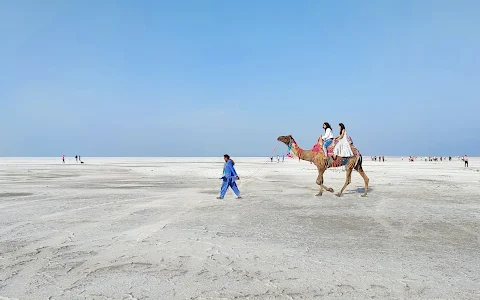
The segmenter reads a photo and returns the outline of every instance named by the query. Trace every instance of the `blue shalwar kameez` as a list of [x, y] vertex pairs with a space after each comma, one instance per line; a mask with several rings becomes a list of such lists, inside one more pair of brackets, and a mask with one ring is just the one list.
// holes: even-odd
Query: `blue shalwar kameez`
[[231, 187], [233, 191], [237, 196], [238, 197], [240, 197], [240, 192], [236, 184], [236, 177], [238, 176], [234, 167], [233, 164], [232, 160], [229, 160], [225, 163], [223, 173], [223, 177], [221, 178], [223, 181], [220, 192], [220, 198], [223, 199], [228, 189], [228, 187]]

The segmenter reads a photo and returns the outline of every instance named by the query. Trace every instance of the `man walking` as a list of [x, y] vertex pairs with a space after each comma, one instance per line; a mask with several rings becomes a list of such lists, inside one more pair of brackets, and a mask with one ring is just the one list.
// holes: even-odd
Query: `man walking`
[[468, 167], [468, 156], [466, 155], [465, 154], [464, 159], [465, 167]]
[[223, 199], [228, 189], [228, 187], [231, 187], [233, 191], [237, 196], [237, 199], [240, 199], [240, 192], [237, 186], [235, 180], [239, 180], [239, 176], [238, 176], [234, 167], [234, 163], [232, 159], [231, 161], [229, 154], [225, 154], [224, 157], [225, 163], [223, 173], [223, 177], [221, 178], [223, 181], [220, 192], [220, 196], [216, 198], [219, 199]]

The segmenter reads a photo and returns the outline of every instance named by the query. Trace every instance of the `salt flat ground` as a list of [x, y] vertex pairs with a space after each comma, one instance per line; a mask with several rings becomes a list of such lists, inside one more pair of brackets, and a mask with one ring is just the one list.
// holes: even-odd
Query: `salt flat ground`
[[[223, 158], [84, 158], [85, 164], [79, 164], [69, 157], [64, 165], [57, 158], [33, 159], [0, 159], [0, 299], [329, 299], [480, 299], [480, 158], [471, 158], [468, 170], [456, 159], [451, 162], [411, 162], [389, 157], [383, 164], [364, 157], [364, 168], [370, 179], [369, 196], [362, 199], [363, 179], [354, 171], [351, 183], [341, 199], [328, 192], [315, 198], [317, 169], [307, 162], [289, 159], [284, 162], [265, 163], [263, 158], [234, 158], [241, 179], [238, 183], [244, 198], [237, 201], [230, 189], [224, 200], [218, 200]], [[324, 183], [338, 191], [344, 183], [345, 171], [326, 170]]]

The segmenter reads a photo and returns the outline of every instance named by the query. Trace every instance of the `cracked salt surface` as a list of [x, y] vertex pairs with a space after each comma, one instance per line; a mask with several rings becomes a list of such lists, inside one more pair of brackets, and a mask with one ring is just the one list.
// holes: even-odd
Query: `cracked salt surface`
[[[221, 158], [142, 158], [120, 159], [106, 158], [84, 159], [85, 164], [62, 164], [54, 159], [0, 159], [0, 299], [314, 299], [480, 299], [480, 232], [479, 173], [463, 168], [460, 162], [408, 162], [390, 157], [385, 163], [364, 161], [364, 168], [370, 179], [369, 197], [361, 198], [364, 180], [355, 172], [342, 198], [326, 191], [320, 198], [313, 195], [317, 193], [315, 166], [294, 160], [264, 164], [264, 160], [256, 158], [234, 158], [241, 180], [237, 182], [244, 198], [237, 201], [230, 190], [224, 200], [217, 200], [223, 163]], [[337, 190], [344, 184], [345, 172], [328, 170], [324, 177], [326, 185]], [[470, 157], [470, 165], [480, 165], [480, 159]]]

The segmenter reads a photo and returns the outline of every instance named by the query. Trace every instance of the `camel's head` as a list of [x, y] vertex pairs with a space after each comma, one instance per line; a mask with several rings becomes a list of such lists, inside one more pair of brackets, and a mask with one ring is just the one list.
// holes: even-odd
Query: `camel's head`
[[289, 146], [291, 141], [293, 142], [293, 137], [290, 135], [286, 135], [288, 136], [280, 136], [276, 139], [281, 142], [282, 142], [288, 146]]

